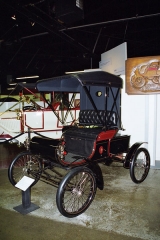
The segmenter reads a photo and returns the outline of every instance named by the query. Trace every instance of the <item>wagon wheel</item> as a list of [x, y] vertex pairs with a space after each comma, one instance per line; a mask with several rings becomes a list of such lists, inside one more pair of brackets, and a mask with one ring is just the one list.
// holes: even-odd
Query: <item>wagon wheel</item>
[[132, 75], [131, 82], [133, 86], [133, 87], [138, 88], [139, 88], [143, 87], [146, 83], [146, 82], [145, 78], [141, 77], [137, 77], [133, 76]]
[[83, 167], [77, 167], [68, 172], [67, 174], [63, 179], [61, 182], [57, 191], [56, 199], [57, 207], [61, 214], [66, 217], [70, 218], [75, 217], [81, 214], [89, 207], [93, 200], [95, 196], [97, 187], [95, 177], [93, 173], [89, 168]]
[[160, 84], [160, 76], [157, 76], [153, 77], [153, 81], [152, 79], [153, 83], [158, 84]]
[[8, 177], [12, 185], [14, 186], [25, 176], [27, 176], [34, 179], [34, 181], [31, 186], [35, 185], [39, 179], [41, 174], [41, 171], [42, 167], [40, 159], [35, 155], [30, 154], [32, 153], [27, 152], [23, 152], [19, 154], [18, 154], [11, 163], [8, 170]]
[[130, 165], [130, 174], [132, 181], [138, 184], [139, 183], [143, 182], [146, 178], [148, 174], [150, 167], [150, 156], [148, 150], [144, 148], [139, 148], [136, 152], [132, 159], [132, 161]]

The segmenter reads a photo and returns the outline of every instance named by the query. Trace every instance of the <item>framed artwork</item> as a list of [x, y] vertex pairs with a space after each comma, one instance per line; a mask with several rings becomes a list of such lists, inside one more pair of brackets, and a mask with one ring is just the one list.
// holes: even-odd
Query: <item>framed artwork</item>
[[131, 95], [136, 94], [155, 94], [160, 93], [160, 56], [149, 56], [151, 57], [146, 57], [128, 58], [126, 61], [126, 93]]

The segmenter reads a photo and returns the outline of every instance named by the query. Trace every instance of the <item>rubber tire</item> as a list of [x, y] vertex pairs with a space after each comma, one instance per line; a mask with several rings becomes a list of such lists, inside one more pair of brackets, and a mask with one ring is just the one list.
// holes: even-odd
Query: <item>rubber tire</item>
[[[85, 211], [86, 211], [92, 202], [95, 196], [97, 188], [96, 184], [96, 180], [94, 174], [89, 168], [85, 167], [76, 167], [67, 173], [60, 183], [59, 188], [58, 186], [56, 197], [56, 201], [57, 207], [59, 211], [62, 215], [66, 217], [71, 218], [75, 217], [81, 214]], [[82, 201], [84, 191], [82, 192], [78, 191], [80, 190], [72, 187], [72, 189], [68, 191], [66, 191], [66, 187], [73, 179], [81, 175], [83, 172], [87, 177], [88, 175], [91, 181], [91, 185], [90, 188], [92, 191], [89, 190], [89, 194], [87, 197], [87, 198], [84, 203], [81, 204], [80, 208], [79, 208], [74, 211], [67, 211], [65, 208], [64, 202], [65, 200], [65, 194], [66, 192], [70, 192], [71, 193], [70, 204], [74, 202], [71, 202], [71, 200], [75, 200], [75, 199], [75, 197], [80, 197], [78, 198], [76, 198], [76, 200], [78, 199], [78, 204], [81, 203], [79, 200], [80, 199]], [[84, 178], [81, 180], [85, 180], [85, 184], [86, 184], [86, 180]], [[77, 186], [77, 182], [76, 182], [74, 182], [74, 185], [75, 187], [75, 183], [76, 183]], [[72, 191], [76, 190], [75, 191], [75, 192]], [[77, 195], [80, 194], [79, 196]], [[82, 199], [81, 197], [82, 194]]]
[[[27, 176], [31, 178], [35, 178], [33, 179], [36, 180], [32, 183], [31, 187], [37, 183], [40, 178], [41, 174], [42, 166], [40, 159], [34, 155], [27, 151], [25, 152], [23, 152], [17, 155], [10, 164], [8, 170], [8, 176], [10, 183], [14, 186], [25, 176]], [[29, 169], [26, 168], [26, 163], [29, 162], [25, 160], [27, 156], [34, 157], [32, 156], [36, 157], [36, 160], [39, 166], [38, 173], [35, 177], [28, 172]], [[17, 163], [18, 165], [19, 167], [20, 163], [22, 168], [23, 166], [22, 172], [19, 172], [21, 176], [16, 181], [14, 178], [14, 168], [16, 165]], [[19, 165], [18, 162], [18, 161], [20, 161]]]
[[[145, 148], [139, 148], [135, 153], [132, 159], [130, 166], [130, 174], [131, 178], [134, 183], [138, 184], [144, 181], [146, 178], [149, 172], [150, 166], [150, 156], [148, 150]], [[137, 160], [138, 155], [142, 152], [144, 152], [146, 159], [145, 168], [143, 169], [145, 169], [143, 174], [142, 174], [141, 178], [137, 178], [136, 174], [135, 176], [135, 171]], [[142, 167], [141, 168], [142, 170]]]

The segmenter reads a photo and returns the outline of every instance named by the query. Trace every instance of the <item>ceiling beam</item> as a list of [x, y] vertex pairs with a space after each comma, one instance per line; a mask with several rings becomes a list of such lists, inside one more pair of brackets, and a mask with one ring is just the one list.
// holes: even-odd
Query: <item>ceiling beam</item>
[[[78, 49], [85, 51], [85, 53], [87, 52], [90, 56], [90, 57], [94, 58], [98, 58], [98, 56], [90, 49], [85, 46], [81, 43], [76, 40], [62, 31], [62, 32], [59, 31], [51, 26], [45, 21], [40, 17], [36, 15], [32, 12], [30, 11], [24, 6], [17, 5], [16, 7], [10, 5], [8, 6], [12, 8], [20, 14], [26, 17], [27, 18], [31, 19], [40, 26], [47, 30], [50, 34], [55, 35], [64, 41], [65, 41], [72, 45], [76, 48], [80, 48]], [[55, 21], [52, 17], [53, 22]], [[56, 23], [57, 25], [57, 22]]]

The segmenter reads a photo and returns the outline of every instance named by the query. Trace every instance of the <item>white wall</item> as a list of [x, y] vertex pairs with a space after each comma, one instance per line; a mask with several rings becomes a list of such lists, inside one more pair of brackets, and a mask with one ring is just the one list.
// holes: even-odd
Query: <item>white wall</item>
[[118, 46], [108, 51], [101, 54], [101, 61], [99, 63], [99, 68], [105, 71], [112, 73], [116, 75], [120, 75], [125, 73], [125, 60], [127, 60], [127, 43], [125, 42]]
[[132, 145], [136, 142], [148, 142], [148, 144], [141, 145], [148, 149], [150, 153], [151, 159], [151, 166], [156, 168], [160, 168], [160, 135], [159, 137], [160, 129], [160, 94], [146, 95], [128, 95], [125, 91], [125, 62], [127, 59], [127, 45], [128, 44], [124, 43], [102, 54], [101, 55], [101, 61], [98, 66], [103, 70], [117, 75], [121, 75], [123, 79], [123, 87], [121, 97], [121, 113], [123, 128], [127, 129], [121, 133], [131, 135], [130, 145]]
[[121, 106], [122, 120], [123, 126], [126, 130], [123, 133], [131, 135], [131, 140], [130, 145], [140, 141], [148, 142], [148, 144], [144, 144], [144, 148], [145, 147], [149, 150], [151, 158], [151, 166], [153, 167], [160, 166], [160, 136], [159, 138], [158, 134], [160, 131], [160, 112], [157, 110], [160, 109], [160, 95], [128, 95], [125, 91], [125, 75], [121, 76], [123, 79], [124, 86], [123, 87], [121, 98]]
[[157, 113], [156, 126], [156, 160], [159, 160], [160, 162], [160, 134], [159, 136], [160, 132], [160, 95], [156, 95], [157, 104], [157, 108], [156, 115]]
[[145, 118], [143, 117], [145, 114], [145, 97], [140, 95], [137, 96], [133, 95], [129, 95], [125, 93], [125, 75], [121, 76], [123, 79], [123, 88], [121, 94], [121, 116], [122, 122], [124, 129], [126, 129], [124, 133], [127, 134], [131, 135], [131, 145], [138, 141], [147, 141], [147, 137], [145, 133]]

